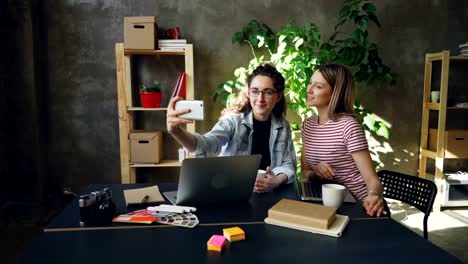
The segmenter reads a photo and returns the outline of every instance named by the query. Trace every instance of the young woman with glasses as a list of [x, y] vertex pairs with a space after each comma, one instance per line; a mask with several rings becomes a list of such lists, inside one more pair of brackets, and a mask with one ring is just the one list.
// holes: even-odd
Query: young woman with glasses
[[379, 216], [387, 213], [382, 195], [383, 189], [372, 163], [364, 131], [361, 124], [355, 117], [353, 108], [354, 104], [355, 82], [352, 74], [345, 66], [336, 64], [320, 65], [311, 78], [307, 93], [307, 104], [317, 109], [318, 115], [309, 118], [304, 121], [302, 129], [302, 138], [303, 142], [301, 158], [302, 175], [304, 179], [312, 179], [329, 180], [346, 186], [353, 196], [362, 202], [365, 209], [370, 216], [375, 215]]
[[253, 191], [260, 192], [270, 191], [283, 183], [291, 183], [294, 179], [294, 174], [296, 166], [296, 160], [289, 123], [285, 120], [286, 104], [284, 97], [285, 81], [283, 76], [272, 66], [267, 63], [258, 67], [247, 77], [247, 91], [241, 91], [235, 101], [229, 108], [224, 110], [221, 118], [209, 133], [202, 135], [186, 131], [179, 125], [189, 123], [193, 121], [177, 117], [182, 114], [188, 113], [190, 109], [180, 110], [174, 110], [175, 103], [183, 98], [177, 97], [169, 101], [167, 116], [167, 128], [170, 134], [181, 144], [197, 157], [202, 157], [212, 154], [219, 154], [219, 156], [232, 156], [258, 154], [262, 155], [261, 163], [259, 169], [267, 170], [267, 178], [257, 178]]

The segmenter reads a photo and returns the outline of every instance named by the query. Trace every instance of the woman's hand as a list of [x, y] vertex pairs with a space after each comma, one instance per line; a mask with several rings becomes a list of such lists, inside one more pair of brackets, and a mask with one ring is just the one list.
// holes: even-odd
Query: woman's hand
[[268, 167], [267, 166], [266, 173], [266, 177], [260, 178], [262, 177], [257, 177], [254, 187], [254, 192], [267, 192], [272, 190], [280, 185], [284, 182], [284, 177], [286, 177], [286, 182], [288, 177], [284, 174], [274, 175], [270, 168]]
[[370, 193], [363, 201], [363, 206], [366, 211], [368, 215], [380, 217], [382, 215], [387, 215], [387, 213], [384, 208], [384, 203], [383, 198], [379, 195], [375, 193]]
[[190, 109], [187, 109], [175, 110], [175, 106], [176, 102], [181, 100], [184, 98], [180, 97], [176, 97], [172, 99], [171, 99], [168, 106], [167, 111], [167, 116], [166, 123], [168, 132], [172, 134], [178, 131], [180, 131], [180, 129], [179, 125], [186, 123], [192, 123], [193, 121], [191, 120], [180, 118], [177, 116], [190, 112]]
[[313, 172], [316, 177], [322, 180], [332, 180], [335, 174], [335, 169], [332, 168], [328, 163], [321, 161], [316, 165], [312, 167]]

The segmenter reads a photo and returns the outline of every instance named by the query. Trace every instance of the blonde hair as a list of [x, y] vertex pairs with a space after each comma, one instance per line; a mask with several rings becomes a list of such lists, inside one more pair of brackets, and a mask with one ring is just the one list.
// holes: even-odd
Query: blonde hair
[[329, 114], [330, 119], [335, 120], [340, 118], [344, 116], [350, 116], [355, 117], [354, 109], [355, 91], [355, 83], [353, 75], [349, 69], [346, 66], [338, 64], [323, 64], [325, 65], [320, 65], [317, 69], [330, 86], [332, 90], [332, 94], [330, 102], [328, 116]]

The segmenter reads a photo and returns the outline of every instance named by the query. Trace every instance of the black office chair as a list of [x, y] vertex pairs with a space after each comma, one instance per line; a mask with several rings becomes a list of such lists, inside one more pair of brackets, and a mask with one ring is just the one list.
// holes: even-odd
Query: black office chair
[[424, 226], [424, 238], [428, 240], [427, 221], [431, 212], [437, 191], [437, 187], [432, 181], [392, 171], [383, 170], [378, 172], [378, 175], [383, 186], [383, 197], [389, 198], [401, 201], [415, 207], [424, 213], [423, 228]]

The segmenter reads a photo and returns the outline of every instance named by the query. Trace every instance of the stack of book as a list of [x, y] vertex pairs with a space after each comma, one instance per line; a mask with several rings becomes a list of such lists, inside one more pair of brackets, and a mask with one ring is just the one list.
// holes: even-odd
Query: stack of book
[[265, 223], [299, 230], [336, 237], [340, 237], [349, 221], [349, 217], [336, 214], [336, 208], [328, 207], [316, 204], [298, 201], [286, 199], [282, 199], [268, 211], [268, 216], [265, 220]]
[[158, 46], [160, 50], [175, 51], [180, 51], [185, 50], [185, 46], [187, 42], [186, 39], [162, 39], [158, 40]]
[[464, 43], [459, 45], [460, 50], [460, 54], [458, 55], [463, 56], [468, 56], [468, 41]]

